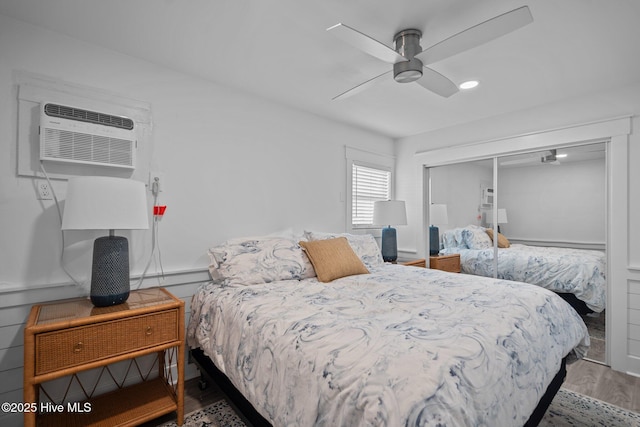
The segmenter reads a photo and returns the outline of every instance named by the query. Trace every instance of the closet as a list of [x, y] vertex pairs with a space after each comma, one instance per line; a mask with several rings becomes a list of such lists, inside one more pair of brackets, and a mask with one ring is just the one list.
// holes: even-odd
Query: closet
[[[443, 249], [442, 237], [449, 230], [472, 225], [493, 229], [494, 233], [501, 233], [512, 244], [551, 248], [568, 248], [607, 253], [607, 141], [597, 141], [506, 155], [496, 156], [469, 161], [427, 167], [425, 173], [427, 180], [424, 197], [426, 205], [446, 205], [446, 223], [434, 224], [440, 231], [439, 249]], [[592, 348], [588, 358], [606, 364], [605, 311], [583, 316], [592, 336]], [[497, 275], [500, 252], [496, 243], [493, 248], [493, 276]]]

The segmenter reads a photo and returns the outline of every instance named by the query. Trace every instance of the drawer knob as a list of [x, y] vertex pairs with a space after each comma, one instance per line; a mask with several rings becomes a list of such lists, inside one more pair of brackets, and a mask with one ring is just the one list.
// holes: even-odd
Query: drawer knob
[[77, 353], [81, 351], [82, 351], [83, 347], [83, 343], [81, 342], [79, 342], [74, 345], [73, 350], [76, 354]]
[[145, 335], [147, 336], [151, 336], [153, 332], [153, 328], [151, 326], [147, 326], [145, 330]]

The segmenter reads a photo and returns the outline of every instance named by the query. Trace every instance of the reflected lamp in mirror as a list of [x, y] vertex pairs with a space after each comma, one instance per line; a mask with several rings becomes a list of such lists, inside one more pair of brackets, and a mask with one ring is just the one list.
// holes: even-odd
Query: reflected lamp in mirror
[[508, 223], [507, 213], [506, 209], [500, 208], [497, 211], [497, 224], [498, 222], [497, 228], [497, 232], [501, 232], [500, 228], [500, 224], [504, 224]]
[[123, 303], [127, 300], [130, 290], [129, 259], [128, 241], [126, 237], [116, 236], [114, 230], [135, 229], [148, 229], [148, 221], [146, 195], [144, 183], [128, 179], [108, 177], [88, 176], [69, 178], [61, 230], [109, 230], [109, 235], [94, 239], [90, 297], [93, 304], [98, 307], [110, 306]]
[[374, 202], [373, 224], [378, 225], [388, 225], [382, 229], [381, 248], [383, 260], [386, 262], [395, 262], [397, 259], [397, 238], [396, 229], [391, 226], [403, 225], [407, 224], [405, 201], [391, 200], [386, 201], [378, 201]]
[[436, 225], [444, 225], [448, 224], [447, 204], [431, 204], [429, 210], [429, 220], [430, 224], [429, 231], [429, 251], [430, 255], [436, 255], [440, 252], [439, 229]]

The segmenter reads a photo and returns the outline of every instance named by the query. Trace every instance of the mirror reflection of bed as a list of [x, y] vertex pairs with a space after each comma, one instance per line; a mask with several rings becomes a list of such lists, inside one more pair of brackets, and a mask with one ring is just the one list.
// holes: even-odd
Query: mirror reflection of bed
[[[581, 315], [589, 329], [592, 343], [588, 358], [607, 365], [605, 323], [606, 289], [606, 142], [600, 141], [547, 150], [435, 167], [429, 169], [430, 193], [426, 199], [433, 204], [444, 204], [447, 208], [447, 224], [433, 224], [440, 228], [440, 253], [460, 253], [462, 273], [489, 276], [537, 284], [561, 294]], [[507, 242], [508, 248], [494, 248], [493, 240], [486, 234], [486, 229], [494, 230], [494, 225], [502, 247]], [[474, 227], [481, 227], [479, 235], [474, 233]]]

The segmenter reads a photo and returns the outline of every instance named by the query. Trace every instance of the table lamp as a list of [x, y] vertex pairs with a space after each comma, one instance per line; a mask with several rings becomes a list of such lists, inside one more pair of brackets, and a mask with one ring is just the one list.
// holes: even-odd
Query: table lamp
[[497, 210], [497, 221], [498, 225], [497, 226], [497, 230], [500, 234], [501, 231], [500, 228], [500, 224], [504, 224], [508, 223], [507, 213], [506, 209], [501, 208]]
[[429, 232], [429, 241], [430, 255], [436, 255], [439, 253], [440, 249], [439, 228], [435, 224], [443, 225], [448, 223], [447, 204], [430, 204], [429, 219], [430, 223]]
[[109, 230], [109, 235], [94, 240], [90, 297], [93, 304], [99, 308], [123, 303], [127, 300], [130, 290], [129, 261], [128, 241], [126, 237], [115, 235], [114, 229], [148, 229], [147, 201], [144, 183], [128, 179], [108, 177], [88, 176], [69, 178], [61, 230]]
[[383, 260], [386, 262], [395, 262], [397, 259], [397, 237], [395, 228], [392, 228], [391, 225], [407, 225], [405, 202], [396, 200], [389, 200], [387, 201], [374, 201], [373, 223], [377, 225], [388, 225], [388, 227], [382, 229], [381, 248]]

